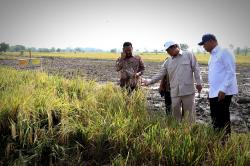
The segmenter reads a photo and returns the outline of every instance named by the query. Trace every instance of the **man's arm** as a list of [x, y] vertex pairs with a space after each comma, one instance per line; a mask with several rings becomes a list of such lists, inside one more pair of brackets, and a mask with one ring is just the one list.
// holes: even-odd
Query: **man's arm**
[[194, 54], [192, 52], [191, 54], [191, 62], [192, 70], [194, 73], [195, 80], [197, 85], [201, 85], [201, 79], [202, 81], [200, 74], [200, 68], [196, 58]]
[[141, 57], [138, 56], [139, 60], [139, 69], [137, 73], [135, 73], [139, 76], [140, 76], [144, 73], [145, 69], [145, 66], [141, 58]]
[[145, 85], [148, 85], [153, 84], [157, 82], [163, 78], [167, 73], [167, 66], [168, 62], [166, 61], [165, 61], [160, 70], [156, 75], [151, 78], [153, 79], [146, 80], [144, 81]]
[[116, 62], [116, 71], [120, 71], [122, 69], [123, 65], [123, 60], [120, 58], [118, 58]]
[[192, 71], [193, 71], [196, 84], [196, 88], [198, 91], [199, 92], [201, 91], [202, 87], [201, 85], [202, 79], [200, 75], [200, 68], [196, 58], [194, 54], [192, 53], [190, 53], [191, 63]]
[[234, 55], [227, 50], [224, 50], [222, 54], [222, 55], [221, 59], [223, 64], [225, 68], [225, 78], [223, 82], [222, 87], [221, 86], [220, 91], [225, 92], [226, 92], [229, 86], [234, 82], [235, 74], [235, 62]]
[[125, 56], [126, 56], [125, 53], [122, 52], [121, 55], [121, 57], [117, 59], [116, 64], [116, 71], [120, 71], [123, 67]]

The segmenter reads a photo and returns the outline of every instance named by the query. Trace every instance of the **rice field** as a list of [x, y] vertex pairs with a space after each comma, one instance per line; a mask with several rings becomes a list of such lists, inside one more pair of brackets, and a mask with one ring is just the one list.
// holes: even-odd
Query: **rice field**
[[[53, 57], [72, 58], [80, 58], [97, 59], [114, 60], [121, 56], [117, 53], [111, 53], [105, 52], [97, 53], [99, 52], [92, 53], [88, 52], [84, 53], [80, 52], [73, 52], [53, 53], [46, 53], [36, 52], [32, 52], [32, 57]], [[165, 53], [156, 53], [158, 54], [152, 53], [136, 53], [136, 54], [141, 56], [144, 61], [151, 62], [162, 62], [168, 57], [170, 56]], [[21, 56], [20, 57], [20, 52], [7, 52], [9, 53], [4, 53], [0, 55], [0, 59], [15, 59], [23, 56], [25, 57], [29, 57], [29, 53], [27, 52], [23, 52], [25, 53]], [[240, 65], [243, 65], [250, 66], [250, 56], [238, 55], [236, 55], [236, 63]], [[199, 63], [203, 64], [207, 64], [210, 56], [207, 52], [206, 54], [196, 54], [197, 59]]]
[[102, 85], [90, 80], [90, 81], [83, 80], [77, 77], [69, 80], [59, 76], [52, 76], [45, 73], [30, 71], [19, 71], [9, 68], [0, 66], [0, 165], [235, 165], [239, 166], [250, 165], [250, 145], [249, 141], [250, 137], [249, 133], [243, 134], [233, 133], [224, 146], [221, 142], [222, 133], [215, 133], [210, 126], [199, 124], [195, 124], [191, 125], [186, 122], [179, 123], [170, 117], [166, 117], [155, 113], [148, 112], [146, 98], [147, 91], [141, 89], [130, 94], [111, 83], [103, 84]]

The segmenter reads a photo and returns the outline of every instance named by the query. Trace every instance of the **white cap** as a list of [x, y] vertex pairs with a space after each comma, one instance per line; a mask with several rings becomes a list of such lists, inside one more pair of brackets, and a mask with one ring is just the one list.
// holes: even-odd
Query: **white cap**
[[170, 40], [166, 42], [165, 42], [164, 46], [166, 50], [167, 49], [171, 46], [177, 44], [177, 43], [171, 40]]

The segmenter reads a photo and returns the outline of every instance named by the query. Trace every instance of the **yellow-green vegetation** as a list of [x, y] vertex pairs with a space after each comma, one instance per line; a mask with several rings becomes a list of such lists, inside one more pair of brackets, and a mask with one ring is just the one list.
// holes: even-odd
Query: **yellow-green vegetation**
[[[207, 66], [208, 62], [208, 59], [209, 61], [210, 55], [208, 54], [197, 54], [195, 55], [200, 65], [201, 64], [206, 64]], [[250, 65], [250, 60], [249, 63]]]
[[180, 124], [175, 121], [170, 117], [166, 117], [147, 111], [146, 96], [142, 89], [130, 94], [116, 86], [110, 83], [103, 85], [98, 84], [92, 81], [86, 81], [79, 78], [68, 80], [58, 76], [50, 76], [45, 73], [41, 73], [32, 71], [18, 71], [0, 66], [0, 163], [7, 165], [100, 165], [108, 164], [115, 165], [233, 165], [242, 166], [250, 164], [250, 135], [233, 133], [225, 145], [220, 144], [221, 133], [215, 133], [210, 127], [203, 125], [190, 125], [184, 122]]
[[[70, 58], [81, 58], [98, 59], [104, 59], [111, 60], [116, 59], [120, 56], [118, 54], [112, 53], [100, 52], [102, 53], [96, 52], [90, 52], [86, 53], [82, 52], [58, 52], [60, 53], [53, 52], [55, 53], [47, 52], [32, 52], [31, 55], [33, 57], [53, 57]], [[14, 57], [16, 58], [21, 57], [21, 53], [19, 52], [7, 52], [9, 53], [5, 53], [1, 56], [8, 57]], [[30, 57], [29, 52], [24, 52], [22, 56], [23, 57]]]
[[[98, 59], [115, 60], [121, 55], [114, 53], [109, 53], [105, 52], [97, 53], [93, 53], [85, 52], [87, 53], [79, 52], [73, 52], [53, 53], [33, 52], [32, 53], [32, 57], [52, 57], [71, 58], [79, 58]], [[143, 61], [150, 62], [162, 62], [168, 57], [170, 56], [165, 53], [136, 53], [136, 54], [141, 56], [143, 60]], [[0, 55], [0, 59], [15, 59], [21, 57], [29, 57], [29, 53], [28, 52], [24, 52], [22, 56], [20, 52], [9, 52], [7, 53], [2, 53], [2, 55]], [[250, 66], [250, 56], [238, 55], [236, 55], [236, 63], [240, 65], [245, 65]], [[206, 54], [196, 54], [197, 61], [201, 64], [207, 64], [210, 56], [207, 52]]]
[[243, 65], [250, 66], [250, 56], [239, 55], [237, 56], [236, 57], [236, 63], [240, 65]]
[[[54, 53], [32, 52], [32, 57], [52, 57], [71, 58], [83, 58], [94, 59], [98, 59], [115, 60], [120, 57], [120, 54], [116, 53], [111, 53], [103, 52], [97, 53], [99, 52], [85, 52], [87, 53], [79, 52], [70, 52]], [[136, 55], [140, 55], [144, 61], [153, 62], [162, 62], [166, 59], [167, 55], [162, 53], [155, 54], [149, 53], [136, 53]], [[17, 52], [6, 52], [8, 53], [3, 53], [0, 57], [2, 59], [14, 59], [20, 57], [29, 57], [29, 53], [28, 52], [24, 52], [22, 56], [21, 53]]]
[[[239, 65], [250, 66], [250, 56], [241, 55], [237, 55], [235, 56], [236, 60], [236, 64]], [[208, 61], [210, 56], [207, 52], [207, 54], [197, 54], [196, 56], [199, 63], [204, 64], [208, 64]]]

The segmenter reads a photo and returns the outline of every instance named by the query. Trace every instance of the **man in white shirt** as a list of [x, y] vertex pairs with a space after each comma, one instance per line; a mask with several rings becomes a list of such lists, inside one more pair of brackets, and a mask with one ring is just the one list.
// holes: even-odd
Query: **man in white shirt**
[[166, 60], [163, 64], [158, 74], [152, 77], [152, 79], [147, 80], [143, 80], [144, 85], [148, 85], [153, 84], [157, 82], [162, 79], [167, 73], [169, 77], [172, 105], [172, 113], [175, 118], [180, 121], [184, 118], [182, 117], [187, 115], [189, 122], [195, 122], [195, 109], [194, 98], [195, 94], [194, 81], [195, 78], [196, 84], [196, 89], [200, 92], [202, 88], [201, 83], [200, 71], [199, 66], [195, 57], [192, 52], [186, 51], [181, 51], [179, 46], [176, 42], [172, 41], [167, 41], [164, 45], [167, 52], [171, 57]]
[[212, 122], [214, 129], [222, 130], [225, 129], [225, 134], [227, 135], [231, 133], [230, 120], [230, 115], [229, 108], [231, 101], [232, 96], [238, 93], [238, 90], [235, 69], [235, 58], [233, 54], [226, 49], [219, 48], [216, 37], [212, 34], [206, 34], [202, 36], [202, 41], [198, 45], [203, 46], [205, 50], [211, 54], [208, 64], [208, 69], [209, 69], [208, 73], [209, 91], [209, 98], [211, 114]]

